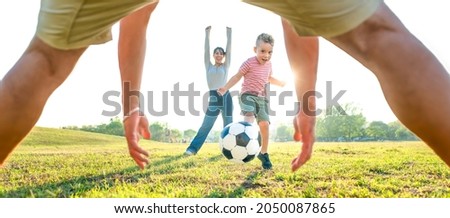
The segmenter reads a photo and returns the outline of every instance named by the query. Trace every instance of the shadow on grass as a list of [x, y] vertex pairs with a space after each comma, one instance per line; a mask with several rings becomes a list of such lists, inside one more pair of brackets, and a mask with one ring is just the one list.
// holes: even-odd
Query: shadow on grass
[[224, 156], [222, 155], [218, 155], [208, 158], [208, 161], [211, 162], [216, 162], [224, 158]]
[[266, 174], [270, 174], [273, 172], [269, 170], [258, 170], [250, 173], [240, 185], [230, 192], [231, 191], [223, 191], [217, 190], [212, 192], [210, 195], [204, 196], [206, 198], [240, 198], [245, 197], [245, 192], [249, 190], [250, 189], [260, 188], [266, 186], [258, 182], [259, 178], [260, 178]]
[[117, 182], [117, 180], [132, 183], [137, 181], [141, 177], [145, 176], [142, 174], [134, 174], [139, 170], [135, 167], [130, 167], [119, 172], [90, 176], [82, 176], [71, 179], [53, 183], [49, 182], [44, 184], [33, 186], [23, 186], [16, 189], [15, 190], [0, 192], [0, 197], [5, 198], [68, 198], [74, 196], [83, 196], [83, 193], [87, 192], [93, 189], [107, 190], [114, 186]]
[[[162, 159], [157, 161], [150, 161], [148, 168], [153, 169], [151, 173], [154, 175], [158, 175], [171, 174], [175, 172], [180, 171], [180, 166], [183, 170], [187, 170], [191, 168], [204, 167], [205, 162], [200, 160], [195, 156], [175, 155], [177, 156], [166, 156]], [[219, 159], [224, 158], [220, 155], [215, 155], [217, 156], [210, 157], [207, 159], [207, 163], [215, 162], [221, 160]], [[171, 164], [171, 162], [177, 161], [181, 160], [183, 161], [179, 164]]]
[[[58, 182], [48, 182], [44, 184], [36, 185], [22, 186], [14, 190], [4, 191], [0, 191], [0, 198], [58, 198], [81, 197], [85, 195], [83, 194], [93, 189], [101, 190], [108, 190], [120, 183], [137, 183], [139, 180], [147, 178], [151, 175], [170, 173], [170, 170], [159, 169], [157, 170], [147, 169], [143, 171], [140, 170], [136, 167], [130, 167], [122, 170], [100, 175], [100, 174], [89, 176], [81, 176]], [[148, 168], [154, 168], [162, 166], [173, 166], [172, 162], [183, 158], [181, 154], [177, 156], [168, 156], [157, 161], [151, 162]]]
[[[94, 175], [79, 176], [61, 181], [53, 182], [47, 182], [43, 184], [22, 186], [12, 190], [0, 190], [0, 198], [59, 198], [82, 197], [93, 190], [97, 190], [100, 192], [106, 192], [124, 183], [129, 184], [138, 183], [148, 178], [152, 175], [158, 175], [171, 174], [180, 170], [180, 166], [184, 170], [191, 168], [202, 167], [202, 161], [199, 161], [195, 158], [182, 155], [171, 156], [167, 155], [151, 162], [143, 172], [136, 167], [130, 167], [103, 174], [98, 173]], [[257, 170], [250, 173], [239, 186], [231, 190], [223, 190], [218, 189], [203, 197], [208, 198], [237, 198], [244, 197], [247, 190], [263, 186], [257, 180], [270, 171], [261, 170]], [[223, 157], [221, 154], [206, 158], [208, 162], [213, 162], [220, 161]], [[173, 164], [174, 162], [182, 160], [180, 164]]]

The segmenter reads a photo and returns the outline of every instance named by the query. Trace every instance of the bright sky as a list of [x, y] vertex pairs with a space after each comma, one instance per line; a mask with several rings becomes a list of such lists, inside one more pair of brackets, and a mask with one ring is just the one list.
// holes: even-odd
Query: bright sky
[[[292, 76], [285, 52], [281, 25], [279, 17], [262, 9], [248, 5], [237, 0], [194, 0], [190, 1], [162, 0], [151, 18], [148, 34], [148, 46], [142, 88], [146, 106], [151, 99], [154, 111], [162, 111], [164, 103], [162, 99], [164, 91], [168, 92], [167, 116], [153, 116], [145, 109], [150, 121], [168, 122], [170, 127], [183, 130], [191, 128], [197, 130], [203, 118], [202, 106], [204, 93], [208, 91], [203, 64], [204, 27], [212, 25], [211, 40], [211, 49], [217, 46], [226, 47], [225, 26], [231, 26], [233, 31], [232, 58], [230, 76], [237, 72], [240, 65], [245, 59], [254, 55], [253, 48], [256, 37], [263, 32], [271, 33], [275, 39], [274, 53], [272, 59], [274, 76], [287, 81], [288, 85], [283, 88], [272, 88], [278, 92], [292, 92], [291, 97], [287, 97], [283, 106], [277, 97], [271, 98], [271, 108], [276, 111], [276, 116], [272, 116], [272, 123], [289, 122], [293, 118], [285, 114], [293, 108], [292, 103], [295, 99]], [[90, 47], [80, 60], [73, 72], [63, 85], [51, 96], [37, 125], [49, 127], [59, 127], [71, 125], [95, 125], [108, 122], [110, 118], [102, 115], [102, 111], [111, 111], [115, 109], [101, 99], [107, 91], [120, 91], [120, 83], [117, 59], [117, 26], [112, 30], [116, 39], [106, 44]], [[350, 57], [326, 41], [321, 39], [320, 44], [320, 59], [318, 77], [318, 91], [325, 95], [326, 81], [333, 81], [332, 97], [342, 90], [347, 91], [338, 102], [342, 104], [350, 102], [361, 108], [369, 121], [379, 120], [388, 122], [396, 120], [386, 103], [378, 83], [371, 73]], [[385, 0], [391, 8], [401, 18], [406, 26], [439, 58], [448, 70], [450, 62], [450, 32], [445, 30], [450, 16], [447, 12], [447, 1], [437, 0], [429, 0], [425, 3], [418, 0], [403, 1], [397, 0]], [[24, 51], [34, 33], [40, 1], [17, 1], [4, 1], [0, 10], [0, 26], [3, 30], [0, 36], [0, 77], [4, 76]], [[191, 107], [200, 112], [199, 116], [190, 115], [187, 97], [181, 97], [179, 109], [186, 112], [185, 117], [175, 113], [174, 98], [170, 93], [178, 82], [180, 91], [187, 91], [190, 84], [194, 85], [194, 90], [200, 92], [200, 96], [195, 97]], [[239, 107], [235, 97], [235, 120], [240, 120]], [[319, 107], [325, 107], [325, 97], [318, 100]], [[215, 128], [219, 129], [223, 122], [219, 118]], [[120, 98], [111, 96], [110, 101], [120, 102]], [[239, 90], [241, 84], [237, 84], [232, 90]], [[149, 95], [147, 91], [153, 91], [153, 95]]]

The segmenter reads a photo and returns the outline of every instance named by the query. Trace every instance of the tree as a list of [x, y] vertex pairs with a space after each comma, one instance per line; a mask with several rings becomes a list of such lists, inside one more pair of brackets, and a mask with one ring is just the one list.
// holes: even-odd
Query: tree
[[220, 135], [222, 131], [214, 130], [212, 130], [208, 135], [206, 141], [206, 142], [211, 143], [215, 143], [219, 142]]
[[180, 130], [176, 129], [170, 129], [169, 134], [167, 138], [167, 141], [166, 142], [172, 143], [181, 142], [182, 136], [182, 134]]
[[115, 118], [111, 118], [109, 123], [107, 124], [93, 125], [84, 125], [80, 128], [70, 127], [62, 127], [64, 128], [78, 130], [90, 132], [100, 133], [105, 134], [121, 136], [124, 136], [124, 130], [122, 122], [118, 117], [113, 117]]
[[152, 140], [163, 142], [165, 138], [165, 129], [167, 125], [159, 122], [155, 122], [150, 125], [150, 131], [152, 135]]
[[274, 136], [274, 140], [277, 141], [283, 141], [281, 142], [287, 141], [291, 141], [292, 139], [293, 131], [294, 133], [293, 127], [289, 126], [288, 126], [285, 124], [280, 124], [276, 129], [275, 135]]
[[316, 136], [318, 141], [334, 141], [338, 139], [340, 135], [338, 131], [337, 131], [339, 124], [335, 116], [320, 116], [317, 118], [316, 125]]
[[192, 129], [187, 129], [189, 130], [185, 130], [183, 133], [183, 139], [189, 142], [194, 138], [197, 132], [196, 131]]
[[345, 112], [343, 115], [342, 111], [339, 111], [335, 108], [329, 109], [330, 113], [325, 114], [318, 117], [316, 125], [316, 135], [318, 141], [340, 141], [342, 140], [349, 141], [355, 138], [363, 136], [364, 132], [364, 126], [366, 123], [366, 119], [360, 111], [360, 109], [350, 104], [346, 104], [342, 107]]
[[366, 129], [366, 131], [367, 135], [374, 138], [378, 140], [386, 140], [391, 138], [389, 138], [391, 130], [391, 129], [388, 125], [381, 121], [372, 121]]
[[396, 121], [388, 124], [391, 130], [391, 133], [389, 134], [392, 134], [394, 139], [396, 140], [413, 141], [418, 140], [420, 139], [416, 136], [402, 124], [398, 121]]
[[163, 142], [171, 143], [180, 142], [182, 141], [182, 135], [183, 135], [181, 131], [177, 129], [170, 129], [167, 123], [164, 123], [156, 122], [150, 125], [150, 129], [152, 136], [152, 140]]
[[117, 117], [110, 119], [110, 123], [106, 125], [105, 126], [105, 132], [103, 133], [113, 135], [124, 136], [124, 129], [122, 121]]

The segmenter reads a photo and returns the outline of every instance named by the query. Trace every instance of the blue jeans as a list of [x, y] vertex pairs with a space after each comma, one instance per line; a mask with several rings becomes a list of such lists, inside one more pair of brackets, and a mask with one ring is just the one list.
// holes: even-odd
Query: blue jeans
[[200, 150], [203, 145], [217, 118], [221, 111], [223, 122], [224, 127], [229, 124], [233, 122], [232, 113], [233, 115], [233, 104], [231, 96], [228, 91], [222, 96], [219, 95], [216, 90], [212, 90], [208, 93], [210, 94], [208, 106], [203, 122], [196, 135], [186, 150], [196, 153]]

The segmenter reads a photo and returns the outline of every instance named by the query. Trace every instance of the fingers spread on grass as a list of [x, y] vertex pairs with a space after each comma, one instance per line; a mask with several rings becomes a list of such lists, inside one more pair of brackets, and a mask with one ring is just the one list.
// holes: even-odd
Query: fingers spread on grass
[[310, 160], [312, 153], [312, 144], [310, 143], [303, 143], [302, 150], [296, 158], [295, 157], [291, 163], [291, 168], [293, 172], [297, 170], [302, 166], [309, 160]]
[[300, 168], [302, 164], [303, 165], [304, 164], [300, 163], [300, 157], [298, 156], [299, 157], [294, 158], [291, 163], [291, 168], [292, 172], [294, 172]]
[[138, 166], [142, 169], [146, 168], [145, 167], [148, 163], [149, 162], [147, 157], [149, 156], [148, 152], [143, 149], [136, 144], [134, 146], [130, 146], [129, 150], [130, 154]]
[[295, 157], [291, 163], [291, 168], [293, 172], [297, 170], [306, 163], [309, 158], [308, 159], [304, 153], [303, 151], [302, 153], [300, 153], [296, 158]]

